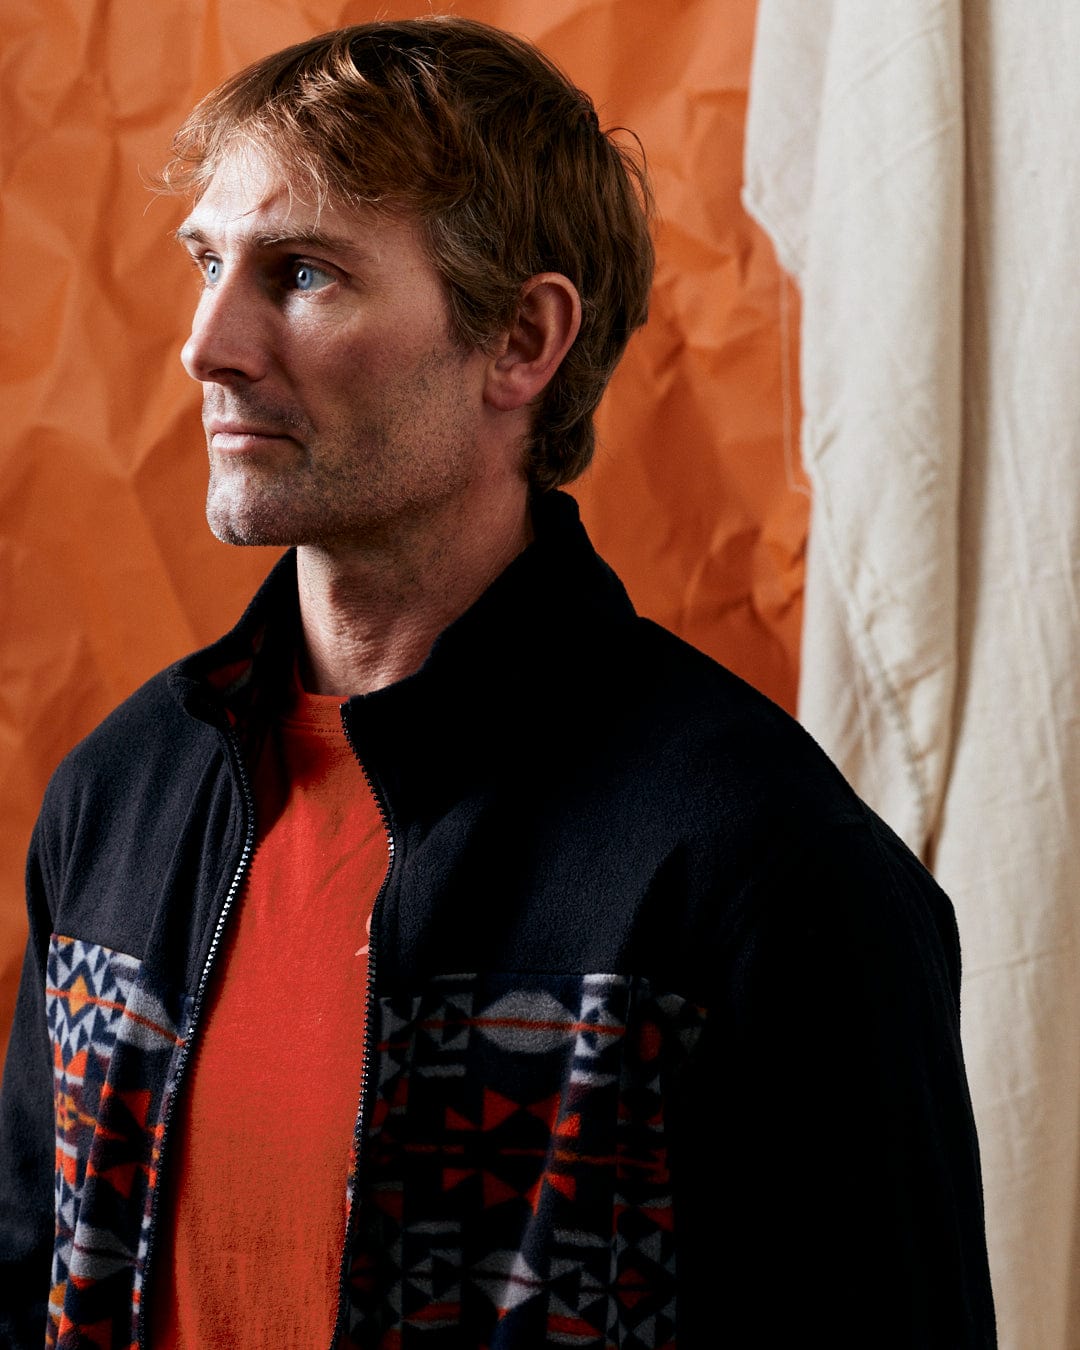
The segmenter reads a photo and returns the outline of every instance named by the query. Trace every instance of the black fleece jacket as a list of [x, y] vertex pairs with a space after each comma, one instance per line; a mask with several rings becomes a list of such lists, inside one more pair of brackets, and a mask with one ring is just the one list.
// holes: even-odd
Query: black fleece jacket
[[[343, 706], [344, 729], [388, 819], [393, 860], [374, 915], [365, 1080], [358, 1123], [337, 1338], [339, 1345], [683, 1347], [987, 1347], [995, 1345], [977, 1149], [959, 1042], [959, 950], [951, 906], [931, 878], [788, 716], [716, 664], [634, 612], [618, 580], [592, 550], [571, 500], [556, 493], [536, 503], [536, 540], [439, 640], [416, 675]], [[246, 768], [284, 693], [298, 632], [294, 557], [284, 557], [232, 634], [140, 688], [62, 762], [48, 790], [28, 861], [30, 939], [0, 1106], [0, 1324], [4, 1346], [93, 1345], [130, 1346], [154, 1283], [158, 1197], [169, 1186], [172, 1109], [197, 1061], [200, 1020], [223, 931], [238, 918], [254, 827]]]

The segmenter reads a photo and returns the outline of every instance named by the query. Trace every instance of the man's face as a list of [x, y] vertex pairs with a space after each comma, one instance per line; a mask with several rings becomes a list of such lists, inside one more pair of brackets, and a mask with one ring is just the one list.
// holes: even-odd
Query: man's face
[[317, 211], [258, 155], [239, 153], [225, 159], [179, 234], [202, 276], [202, 290], [182, 359], [189, 374], [203, 384], [203, 413], [210, 463], [207, 516], [215, 535], [229, 543], [349, 545], [417, 523], [454, 500], [483, 468], [479, 440], [485, 357], [465, 350], [452, 339], [444, 288], [411, 222], [330, 204]]

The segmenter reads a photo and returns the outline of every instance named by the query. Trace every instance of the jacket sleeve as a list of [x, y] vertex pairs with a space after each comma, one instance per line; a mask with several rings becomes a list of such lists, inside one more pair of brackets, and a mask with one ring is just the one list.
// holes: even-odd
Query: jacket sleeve
[[54, 1182], [55, 1134], [50, 1045], [45, 1009], [46, 965], [51, 925], [45, 898], [39, 843], [40, 822], [30, 852], [27, 871], [30, 930], [0, 1095], [0, 1344], [13, 1350], [39, 1350], [44, 1343], [54, 1225]]
[[[710, 1235], [680, 1259], [696, 1328], [727, 1329], [731, 1346], [827, 1344], [834, 1349], [984, 1350], [997, 1344], [986, 1251], [978, 1148], [959, 1035], [959, 945], [951, 905], [923, 867], [875, 817], [830, 827], [797, 851], [778, 847], [766, 881], [748, 886], [739, 906], [697, 1072], [712, 1085], [713, 1114], [684, 1112], [701, 1176], [685, 1190], [698, 1232]], [[700, 1291], [725, 1290], [710, 1312]]]

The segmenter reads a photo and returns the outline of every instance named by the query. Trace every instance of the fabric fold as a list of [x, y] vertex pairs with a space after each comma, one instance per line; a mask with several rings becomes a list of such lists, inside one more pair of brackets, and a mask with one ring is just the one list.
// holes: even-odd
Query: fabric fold
[[950, 0], [761, 1], [752, 78], [744, 195], [802, 289], [803, 451], [813, 491], [800, 696], [800, 715], [858, 789], [930, 864], [955, 905], [964, 949], [964, 1049], [981, 1142], [989, 1247], [1002, 1346], [1010, 1350], [1073, 1350], [1080, 1345], [1080, 1287], [1073, 1254], [1080, 1220], [1080, 958], [1076, 938], [1080, 867], [1070, 825], [1080, 812], [1080, 429], [1074, 381], [1080, 358], [1080, 323], [1070, 285], [1080, 238], [1080, 173], [1071, 132], [1080, 117], [1080, 88], [1060, 56], [1080, 44], [1080, 13], [1065, 0], [1048, 0], [1036, 16], [1003, 0], [977, 5]]

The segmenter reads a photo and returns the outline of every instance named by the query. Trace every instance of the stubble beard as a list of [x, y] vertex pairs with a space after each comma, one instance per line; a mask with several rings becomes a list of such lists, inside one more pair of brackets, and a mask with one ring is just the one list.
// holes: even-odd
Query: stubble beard
[[[241, 546], [309, 546], [327, 549], [366, 542], [378, 547], [460, 492], [477, 466], [464, 398], [445, 397], [460, 361], [460, 350], [436, 351], [418, 365], [373, 418], [320, 434], [305, 416], [289, 411], [260, 406], [250, 399], [230, 399], [229, 413], [238, 420], [283, 429], [293, 438], [294, 451], [230, 463], [211, 454], [206, 514], [210, 530], [221, 542]], [[434, 403], [430, 392], [439, 384], [444, 395]]]
[[390, 513], [389, 448], [384, 427], [360, 428], [351, 444], [332, 443], [338, 438], [316, 439], [296, 445], [295, 455], [266, 464], [218, 464], [212, 456], [205, 514], [211, 530], [220, 541], [237, 546], [333, 546], [345, 535], [372, 529]]
[[229, 420], [274, 428], [291, 439], [257, 457], [232, 458], [216, 454], [207, 433], [209, 474], [206, 503], [206, 520], [213, 534], [222, 542], [240, 546], [287, 546], [296, 541], [289, 537], [289, 498], [303, 497], [303, 480], [309, 476], [310, 461], [307, 447], [314, 433], [307, 420], [292, 410], [272, 406], [261, 400], [208, 389], [204, 395], [203, 422], [226, 415]]

